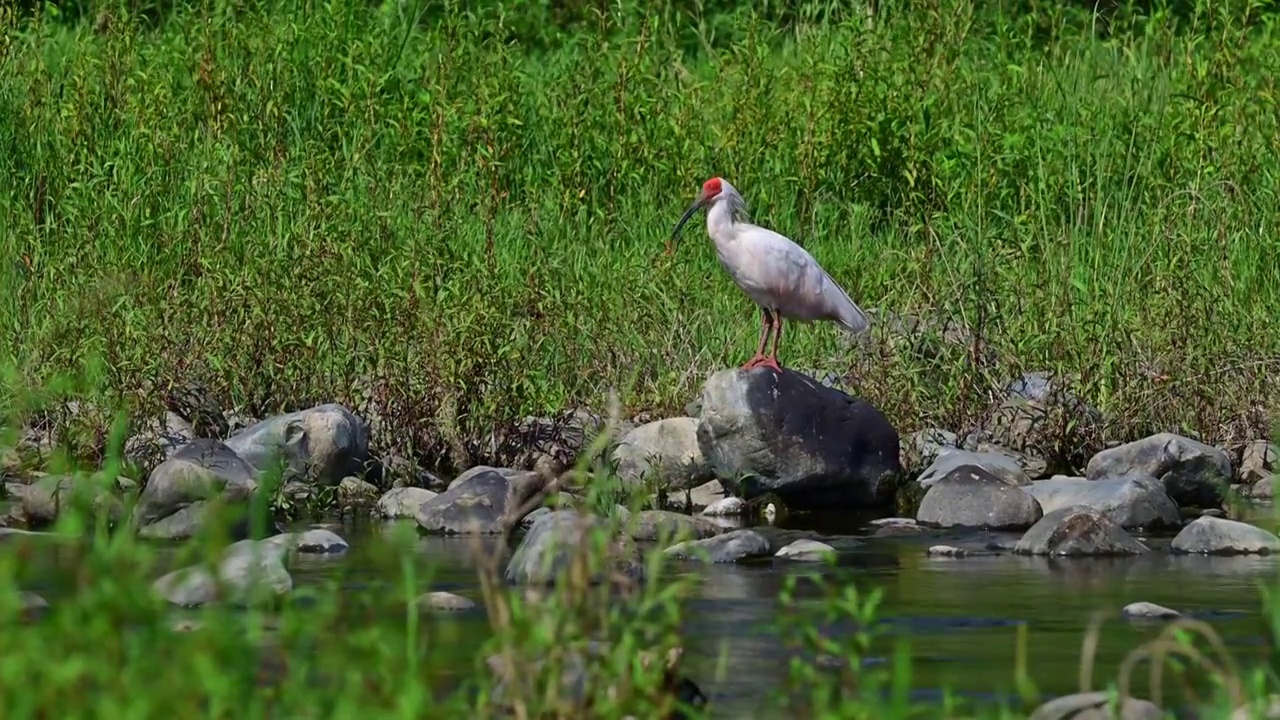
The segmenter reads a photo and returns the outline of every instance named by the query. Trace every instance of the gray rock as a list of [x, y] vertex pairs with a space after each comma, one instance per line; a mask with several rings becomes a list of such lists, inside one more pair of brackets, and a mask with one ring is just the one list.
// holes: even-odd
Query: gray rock
[[205, 566], [195, 566], [173, 571], [158, 579], [153, 589], [172, 604], [190, 607], [209, 604], [222, 599], [234, 605], [248, 605], [290, 593], [292, 589], [292, 579], [283, 563], [286, 550], [281, 544], [264, 541], [245, 540], [233, 544], [226, 549], [218, 564], [216, 578]]
[[1123, 617], [1131, 619], [1166, 619], [1179, 617], [1180, 613], [1176, 611], [1153, 603], [1145, 602], [1135, 602], [1127, 605], [1122, 609], [1121, 613]]
[[948, 545], [936, 545], [928, 548], [926, 554], [931, 557], [942, 557], [957, 558], [966, 557], [972, 553], [968, 550]]
[[197, 438], [178, 449], [173, 455], [153, 469], [134, 509], [133, 520], [141, 535], [148, 538], [181, 539], [191, 537], [207, 518], [206, 505], [215, 498], [232, 503], [246, 503], [258, 487], [255, 470], [226, 445], [216, 440]]
[[545, 506], [537, 508], [521, 519], [519, 524], [521, 528], [527, 530], [533, 526], [540, 518], [554, 511], [550, 508]]
[[746, 501], [736, 497], [725, 497], [713, 503], [705, 508], [701, 514], [714, 517], [739, 516], [745, 514], [748, 508]]
[[446, 491], [450, 490], [476, 477], [482, 476], [491, 473], [496, 473], [508, 478], [522, 475], [527, 471], [523, 471], [511, 468], [487, 466], [488, 465], [479, 465], [470, 468], [460, 474], [447, 484]]
[[1172, 499], [1181, 506], [1212, 507], [1219, 506], [1231, 481], [1232, 473], [1230, 459], [1223, 450], [1191, 439], [1170, 433], [1160, 433], [1146, 438], [1101, 451], [1091, 458], [1086, 469], [1086, 476], [1091, 480], [1138, 474], [1145, 474], [1159, 479]]
[[1270, 500], [1274, 499], [1273, 482], [1274, 475], [1268, 475], [1249, 486], [1249, 497], [1259, 500]]
[[501, 534], [515, 527], [525, 515], [540, 505], [546, 496], [547, 482], [542, 474], [531, 472], [512, 472], [508, 474], [489, 468], [472, 473], [443, 493], [424, 502], [417, 511], [416, 521], [423, 530], [429, 533], [454, 534]]
[[946, 448], [959, 448], [960, 438], [954, 433], [943, 429], [933, 428], [925, 428], [902, 438], [900, 451], [901, 461], [904, 467], [911, 468], [923, 467], [933, 462], [937, 455]]
[[734, 530], [708, 539], [684, 542], [665, 549], [664, 554], [675, 559], [703, 561], [715, 563], [729, 563], [748, 558], [768, 556], [772, 553], [772, 546], [768, 539], [753, 530], [747, 529]]
[[1148, 548], [1126, 532], [1104, 513], [1092, 508], [1078, 506], [1058, 509], [1045, 515], [1022, 536], [1013, 549], [1014, 553], [1022, 555], [1075, 556], [1119, 556], [1136, 555], [1148, 552]]
[[628, 483], [650, 482], [669, 489], [681, 489], [692, 488], [716, 477], [708, 464], [698, 443], [697, 430], [698, 421], [690, 417], [675, 417], [648, 423], [635, 428], [622, 437], [611, 455], [620, 479]]
[[340, 505], [344, 508], [366, 508], [374, 506], [379, 497], [378, 488], [371, 483], [353, 476], [349, 476], [342, 479], [338, 487], [338, 497]]
[[157, 465], [170, 457], [180, 448], [195, 438], [195, 433], [190, 423], [171, 411], [166, 411], [163, 415], [148, 422], [141, 429], [126, 440], [123, 450], [123, 454], [126, 461], [148, 473]]
[[28, 619], [37, 616], [49, 608], [48, 602], [41, 596], [35, 593], [27, 591], [17, 591], [19, 614]]
[[1273, 694], [1265, 698], [1255, 699], [1250, 702], [1235, 709], [1228, 720], [1280, 720], [1280, 695]]
[[124, 516], [124, 505], [111, 492], [110, 488], [93, 477], [53, 476], [43, 476], [32, 484], [23, 488], [20, 499], [20, 506], [30, 527], [36, 529], [54, 524], [64, 509], [75, 508], [89, 518], [97, 517], [99, 512], [103, 512], [109, 524], [118, 523]]
[[689, 539], [703, 539], [720, 534], [724, 530], [720, 526], [704, 518], [659, 510], [649, 510], [636, 513], [627, 520], [626, 525], [632, 539], [638, 541], [656, 541], [677, 542]]
[[1080, 505], [1094, 508], [1103, 512], [1115, 523], [1126, 529], [1172, 528], [1181, 526], [1181, 515], [1176, 504], [1167, 494], [1163, 483], [1151, 476], [1133, 475], [1091, 481], [1084, 478], [1059, 476], [1035, 482], [1023, 489], [1037, 499], [1045, 513], [1062, 508]]
[[369, 444], [368, 427], [363, 420], [341, 405], [329, 403], [303, 410], [271, 417], [233, 435], [226, 440], [226, 444], [256, 470], [261, 471], [280, 463], [284, 471], [283, 479], [318, 486], [336, 486], [344, 477], [360, 473], [369, 458]]
[[930, 466], [919, 476], [918, 481], [922, 487], [928, 488], [957, 469], [964, 467], [979, 467], [1011, 486], [1026, 486], [1032, 482], [1014, 457], [1006, 453], [996, 452], [976, 452], [951, 448], [942, 448]]
[[451, 593], [440, 591], [424, 593], [416, 599], [416, 604], [421, 608], [457, 612], [474, 609], [477, 605], [473, 600]]
[[869, 524], [872, 530], [872, 535], [879, 537], [885, 537], [917, 535], [928, 531], [928, 529], [922, 526], [913, 518], [884, 518], [871, 521]]
[[725, 492], [723, 487], [718, 479], [707, 482], [688, 491], [690, 510], [695, 511], [711, 507], [728, 496]]
[[314, 528], [297, 533], [287, 533], [268, 538], [263, 542], [270, 542], [274, 541], [298, 552], [308, 554], [343, 554], [349, 549], [348, 543], [341, 537], [328, 529]]
[[1110, 712], [1112, 694], [1100, 691], [1085, 693], [1079, 693], [1056, 698], [1042, 705], [1033, 712], [1029, 720], [1163, 720], [1164, 715], [1159, 707], [1149, 701], [1130, 697], [1123, 700], [1118, 707], [1118, 717]]
[[746, 371], [735, 369], [717, 372], [708, 379], [703, 390], [698, 439], [705, 456], [727, 492], [749, 500], [772, 491], [793, 510], [859, 508], [882, 505], [890, 500], [886, 479], [900, 473], [898, 433], [878, 409], [835, 389], [824, 387], [806, 375], [787, 369], [779, 374], [765, 367]]
[[943, 527], [967, 527], [997, 529], [1023, 529], [1031, 527], [1043, 515], [1037, 500], [1018, 487], [1009, 484], [981, 467], [961, 465], [930, 486], [919, 506], [916, 519], [921, 524]]
[[827, 544], [809, 539], [799, 539], [781, 548], [775, 553], [775, 557], [783, 558], [797, 561], [814, 562], [824, 562], [836, 553], [835, 549]]
[[597, 546], [592, 535], [598, 533], [608, 533], [604, 568], [597, 564], [591, 578], [592, 583], [611, 581], [613, 577], [620, 576], [630, 582], [643, 581], [645, 573], [642, 559], [636, 544], [614, 525], [597, 517], [572, 510], [554, 510], [539, 517], [522, 539], [507, 566], [505, 578], [508, 583], [524, 585], [552, 585], [578, 559], [584, 558], [583, 553]]
[[1184, 527], [1173, 540], [1171, 547], [1173, 553], [1226, 555], [1243, 554], [1268, 554], [1280, 551], [1280, 538], [1265, 529], [1242, 522], [1216, 517], [1202, 516]]
[[1280, 449], [1272, 443], [1265, 440], [1256, 440], [1246, 444], [1241, 453], [1239, 472], [1241, 483], [1251, 485], [1271, 476], [1280, 457]]
[[377, 502], [377, 509], [380, 515], [385, 518], [415, 518], [422, 504], [438, 495], [436, 493], [419, 487], [396, 487], [384, 494]]

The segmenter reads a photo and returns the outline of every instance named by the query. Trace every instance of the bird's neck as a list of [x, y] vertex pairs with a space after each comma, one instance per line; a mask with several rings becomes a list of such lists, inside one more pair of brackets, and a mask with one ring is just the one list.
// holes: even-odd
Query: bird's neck
[[735, 233], [735, 221], [733, 212], [729, 202], [723, 197], [713, 203], [707, 214], [707, 233], [717, 243], [727, 242], [733, 238]]

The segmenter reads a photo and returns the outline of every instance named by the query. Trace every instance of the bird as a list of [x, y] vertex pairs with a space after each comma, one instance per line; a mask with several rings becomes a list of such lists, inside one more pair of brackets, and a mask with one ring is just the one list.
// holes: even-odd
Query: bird
[[[700, 192], [673, 229], [667, 253], [673, 253], [682, 229], [698, 209], [707, 208], [707, 232], [715, 247], [719, 262], [735, 283], [762, 311], [762, 326], [756, 352], [740, 369], [748, 370], [763, 366], [782, 373], [777, 354], [784, 318], [805, 323], [822, 320], [833, 322], [855, 335], [871, 329], [869, 317], [806, 250], [786, 236], [751, 222], [742, 195], [724, 178], [717, 176], [704, 181]], [[771, 330], [773, 336], [772, 351], [766, 356], [765, 349]]]

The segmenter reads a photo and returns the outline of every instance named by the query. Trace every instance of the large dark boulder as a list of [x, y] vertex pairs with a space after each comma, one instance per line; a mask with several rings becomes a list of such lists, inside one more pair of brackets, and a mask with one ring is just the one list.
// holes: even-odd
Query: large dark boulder
[[746, 371], [735, 369], [721, 371], [708, 378], [702, 393], [698, 441], [706, 460], [727, 490], [748, 500], [772, 492], [790, 507], [800, 510], [872, 507], [889, 503], [888, 478], [901, 473], [898, 432], [878, 409], [837, 389], [826, 387], [808, 375], [784, 368], [781, 374], [766, 367]]
[[524, 516], [540, 505], [548, 490], [545, 476], [535, 472], [505, 471], [486, 467], [479, 471], [466, 473], [445, 492], [428, 499], [419, 506], [415, 518], [421, 530], [431, 534], [502, 534], [514, 528]]

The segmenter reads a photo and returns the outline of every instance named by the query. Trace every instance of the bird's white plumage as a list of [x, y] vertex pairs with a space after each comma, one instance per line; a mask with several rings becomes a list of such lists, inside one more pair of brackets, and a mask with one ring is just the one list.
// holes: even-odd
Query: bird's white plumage
[[721, 192], [714, 200], [707, 214], [707, 231], [715, 246], [720, 263], [739, 287], [758, 305], [785, 318], [805, 322], [828, 320], [840, 324], [853, 333], [863, 332], [871, 326], [865, 313], [806, 250], [785, 236], [749, 222], [741, 196], [728, 182], [721, 180]]

